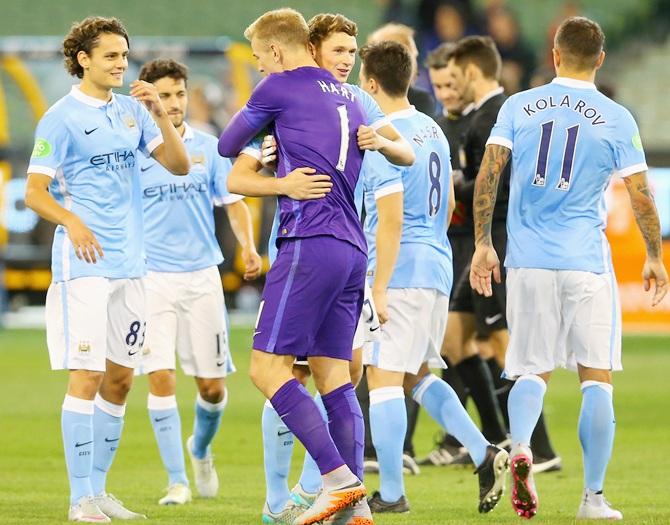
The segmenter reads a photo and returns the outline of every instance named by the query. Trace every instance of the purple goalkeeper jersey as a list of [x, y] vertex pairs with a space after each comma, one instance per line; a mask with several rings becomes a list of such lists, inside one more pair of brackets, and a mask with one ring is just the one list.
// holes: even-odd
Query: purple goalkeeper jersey
[[284, 177], [295, 168], [306, 167], [314, 168], [317, 174], [329, 175], [333, 183], [332, 190], [325, 198], [305, 201], [297, 201], [285, 196], [279, 196], [280, 220], [278, 238], [300, 238], [327, 235], [349, 242], [367, 254], [366, 242], [355, 205], [354, 194], [364, 153], [357, 146], [357, 131], [359, 126], [365, 123], [365, 114], [356, 94], [340, 83], [326, 70], [316, 67], [301, 67], [294, 70], [269, 75], [257, 85], [246, 105], [236, 114], [223, 132], [219, 140], [219, 154], [225, 157], [236, 157], [247, 143], [268, 125], [272, 125], [278, 148], [277, 178]]

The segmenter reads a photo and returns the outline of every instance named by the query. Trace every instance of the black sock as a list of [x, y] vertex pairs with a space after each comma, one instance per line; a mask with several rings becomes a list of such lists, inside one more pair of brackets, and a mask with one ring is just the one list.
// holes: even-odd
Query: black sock
[[499, 415], [499, 409], [490, 373], [479, 354], [466, 359], [457, 365], [456, 369], [463, 382], [467, 387], [480, 415], [483, 435], [492, 443], [498, 443], [506, 439], [506, 433], [502, 425]]
[[549, 437], [545, 421], [542, 413], [541, 413], [535, 428], [532, 434], [530, 446], [534, 456], [550, 459], [554, 458], [556, 454], [552, 447]]
[[407, 429], [403, 449], [404, 453], [414, 457], [415, 453], [413, 445], [413, 436], [416, 429], [420, 407], [420, 405], [410, 396], [405, 396], [405, 402], [407, 414]]
[[486, 362], [491, 374], [499, 407], [504, 420], [506, 431], [509, 431], [509, 424], [508, 401], [509, 393], [515, 382], [502, 378], [503, 369], [500, 366], [495, 358], [489, 358]]
[[468, 397], [468, 392], [455, 367], [445, 358], [448, 368], [442, 370], [442, 379], [453, 388], [463, 406], [466, 406]]
[[364, 373], [360, 382], [356, 389], [356, 393], [361, 409], [363, 415], [365, 431], [365, 435], [364, 458], [376, 458], [376, 451], [372, 442], [370, 429], [369, 410], [369, 392], [366, 374]]

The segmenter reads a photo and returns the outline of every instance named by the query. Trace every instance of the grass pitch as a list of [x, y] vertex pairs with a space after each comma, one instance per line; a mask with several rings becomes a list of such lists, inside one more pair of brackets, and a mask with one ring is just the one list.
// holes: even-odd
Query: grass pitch
[[[251, 329], [233, 329], [231, 341], [238, 372], [229, 379], [230, 400], [214, 448], [221, 485], [220, 497], [214, 500], [195, 499], [193, 503], [179, 507], [160, 507], [157, 502], [167, 484], [146, 410], [147, 378], [137, 377], [129, 399], [123, 440], [108, 479], [108, 489], [134, 510], [147, 513], [152, 523], [238, 525], [259, 524], [264, 495], [260, 417], [263, 400], [246, 376]], [[67, 524], [68, 489], [60, 435], [60, 407], [65, 391], [66, 373], [49, 371], [44, 331], [10, 330], [0, 332], [0, 525]], [[631, 524], [670, 524], [670, 502], [664, 481], [670, 470], [670, 425], [669, 404], [670, 338], [628, 337], [624, 341], [624, 372], [615, 377], [615, 408], [617, 416], [617, 434], [606, 486], [607, 497]], [[537, 480], [541, 508], [533, 524], [573, 524], [582, 489], [581, 455], [576, 428], [581, 399], [575, 374], [556, 373], [545, 399], [546, 416], [554, 446], [563, 458], [563, 472], [538, 475]], [[504, 501], [489, 515], [477, 514], [477, 481], [471, 470], [445, 467], [425, 467], [419, 476], [405, 478], [412, 513], [399, 516], [378, 515], [376, 524], [442, 525], [447, 524], [502, 524], [521, 523], [510, 508], [507, 491]], [[192, 379], [180, 376], [177, 396], [180, 403], [184, 436], [189, 436], [192, 425], [195, 390]], [[420, 456], [430, 450], [437, 427], [423, 411], [414, 443]], [[296, 481], [302, 462], [303, 450], [296, 445], [291, 481]], [[365, 483], [371, 491], [379, 486], [376, 476], [369, 476]]]

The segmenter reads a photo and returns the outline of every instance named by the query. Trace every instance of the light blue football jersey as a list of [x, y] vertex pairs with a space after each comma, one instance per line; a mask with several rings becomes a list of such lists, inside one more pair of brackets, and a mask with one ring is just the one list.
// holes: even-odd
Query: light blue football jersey
[[441, 129], [430, 117], [411, 108], [388, 115], [391, 122], [413, 148], [416, 158], [415, 163], [409, 167], [398, 167], [391, 164], [380, 154], [375, 152], [366, 153], [362, 170], [366, 216], [364, 228], [368, 245], [368, 276], [372, 282], [376, 266], [376, 238], [378, 219], [376, 200], [394, 192], [403, 191], [403, 225], [400, 250], [395, 268], [389, 284], [389, 288], [424, 288], [435, 289], [446, 295], [450, 295], [453, 279], [452, 251], [447, 236], [448, 205], [451, 182], [450, 151], [448, 142]]
[[108, 103], [86, 95], [75, 85], [71, 92], [53, 105], [39, 121], [35, 134], [35, 145], [27, 172], [47, 175], [53, 178], [50, 191], [59, 204], [76, 214], [95, 235], [105, 255], [95, 265], [77, 258], [64, 227], [60, 224], [55, 231], [52, 252], [52, 280], [56, 282], [88, 276], [100, 276], [110, 278], [133, 278], [143, 276], [146, 270], [143, 254], [142, 215], [137, 166], [139, 151], [148, 155], [163, 142], [160, 132], [147, 110], [131, 97], [114, 94]]
[[191, 161], [191, 169], [188, 175], [177, 178], [152, 158], [141, 158], [139, 163], [144, 219], [144, 235], [148, 270], [159, 272], [191, 272], [217, 265], [224, 260], [215, 233], [213, 205], [231, 204], [243, 198], [228, 192], [226, 183], [232, 164], [230, 160], [219, 156], [217, 150], [218, 138], [191, 128], [186, 122], [183, 139]]
[[488, 142], [512, 148], [512, 170], [507, 224], [508, 236], [506, 266], [512, 268], [536, 268], [585, 271], [599, 273], [610, 272], [611, 262], [609, 246], [604, 232], [606, 224], [605, 191], [613, 174], [624, 177], [648, 169], [636, 122], [628, 111], [596, 90], [593, 83], [559, 77], [546, 85], [516, 94], [508, 99], [501, 108]]
[[[357, 85], [345, 83], [344, 85], [355, 95], [362, 106], [366, 117], [366, 123], [374, 129], [378, 129], [391, 123], [372, 96]], [[279, 225], [279, 210], [276, 209], [268, 245], [268, 256], [271, 265], [277, 257], [277, 249], [276, 242]], [[262, 140], [257, 138], [248, 145], [243, 152], [260, 160], [261, 156], [260, 152], [261, 148]], [[363, 199], [363, 195], [362, 178], [360, 178], [355, 189], [355, 201], [360, 216], [362, 211]]]

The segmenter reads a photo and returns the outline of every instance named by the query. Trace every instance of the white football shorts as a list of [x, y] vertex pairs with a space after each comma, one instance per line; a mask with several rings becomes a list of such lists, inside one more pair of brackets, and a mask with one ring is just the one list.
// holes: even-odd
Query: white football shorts
[[149, 272], [145, 278], [147, 298], [147, 332], [139, 372], [148, 374], [157, 370], [176, 370], [176, 354], [178, 354], [181, 366], [185, 374], [203, 378], [222, 378], [235, 371], [229, 348], [227, 316], [219, 271], [215, 265], [201, 270], [190, 272]]
[[52, 282], [47, 292], [46, 311], [47, 344], [52, 369], [78, 369], [96, 371], [106, 371], [106, 359], [124, 367], [135, 368], [139, 360], [145, 336], [145, 293], [143, 279], [111, 279], [103, 277], [83, 277], [61, 282]]
[[446, 368], [446, 364], [440, 353], [446, 327], [448, 313], [449, 297], [434, 289], [412, 288], [400, 288], [387, 290], [389, 320], [381, 326], [377, 342], [365, 343], [363, 361], [365, 365], [371, 365], [384, 370], [416, 374], [424, 362], [429, 362], [431, 367]]
[[510, 331], [510, 340], [506, 355], [505, 376], [513, 380], [522, 375], [549, 372], [557, 368], [577, 369], [577, 364], [592, 368], [616, 371], [622, 369], [621, 358], [621, 312], [614, 273], [598, 274], [580, 271], [517, 268], [507, 270], [507, 318]]

